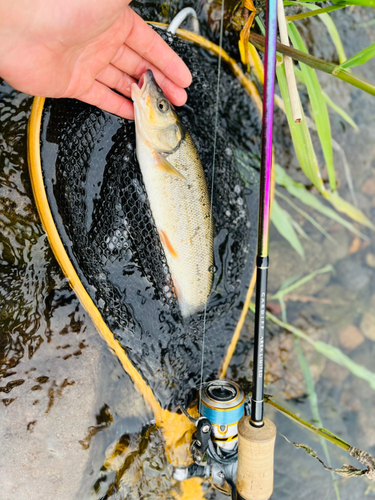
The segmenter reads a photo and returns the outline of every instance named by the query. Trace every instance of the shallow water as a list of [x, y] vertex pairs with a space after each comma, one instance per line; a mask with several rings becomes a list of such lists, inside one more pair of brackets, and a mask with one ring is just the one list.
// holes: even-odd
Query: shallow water
[[[0, 500], [50, 498], [66, 500], [96, 498], [173, 498], [171, 476], [160, 435], [152, 423], [153, 416], [116, 359], [96, 332], [89, 318], [70, 289], [52, 254], [35, 209], [27, 170], [26, 151], [26, 125], [32, 98], [12, 91], [4, 82], [1, 86], [0, 170], [1, 278], [0, 393], [0, 439], [2, 443], [0, 462]], [[310, 212], [340, 243], [335, 248], [292, 210], [291, 212], [312, 239], [305, 242], [306, 262], [302, 261], [273, 229], [271, 241], [270, 293], [275, 292], [287, 278], [308, 273], [329, 263], [334, 264], [336, 275], [320, 275], [296, 292], [307, 302], [290, 299], [287, 303], [287, 320], [300, 327], [314, 338], [339, 346], [352, 359], [375, 372], [375, 326], [371, 314], [375, 309], [375, 272], [371, 255], [375, 254], [375, 238], [371, 231], [364, 230], [370, 242], [360, 242], [346, 230], [315, 213]], [[375, 395], [366, 382], [355, 377], [346, 370], [321, 356], [302, 343], [314, 380], [322, 425], [353, 445], [375, 454]], [[360, 207], [375, 223], [374, 98], [320, 73], [320, 81], [332, 99], [350, 113], [360, 128], [356, 134], [336, 114], [330, 114], [333, 136], [343, 149], [351, 169], [355, 191]], [[274, 499], [336, 499], [331, 475], [302, 450], [296, 449], [283, 438], [308, 444], [326, 461], [319, 441], [267, 406], [266, 413], [276, 423], [278, 430], [275, 453], [275, 482]], [[291, 337], [269, 324], [266, 368], [269, 393], [276, 395], [282, 404], [309, 421], [314, 419]], [[334, 13], [349, 57], [372, 41], [370, 29], [360, 25], [370, 18], [368, 11], [356, 9], [351, 13], [346, 10]], [[227, 375], [237, 379], [251, 377], [252, 322], [250, 314]], [[278, 162], [303, 181], [285, 131], [285, 122], [278, 112], [275, 144]], [[359, 478], [345, 480], [336, 476], [341, 499], [373, 498], [375, 494], [369, 481]], [[305, 25], [311, 52], [328, 59], [335, 56], [327, 51], [330, 41], [317, 20]], [[351, 201], [340, 154], [335, 155], [340, 194]], [[347, 462], [359, 465], [338, 448], [328, 446], [332, 463], [335, 468]], [[371, 61], [355, 71], [371, 81], [375, 81], [375, 64]], [[223, 496], [209, 489], [207, 497], [219, 499]], [[170, 4], [168, 12], [179, 11], [180, 5]], [[156, 13], [151, 9], [145, 14], [155, 19]], [[356, 328], [348, 335], [345, 329], [351, 325]], [[358, 345], [349, 342], [355, 337]]]

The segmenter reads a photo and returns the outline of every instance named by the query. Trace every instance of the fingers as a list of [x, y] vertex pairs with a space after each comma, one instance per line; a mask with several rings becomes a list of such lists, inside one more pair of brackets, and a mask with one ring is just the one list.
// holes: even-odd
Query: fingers
[[[138, 80], [143, 73], [148, 69], [151, 69], [156, 81], [163, 91], [167, 99], [177, 106], [182, 106], [187, 101], [187, 95], [185, 90], [175, 83], [156, 67], [147, 61], [126, 44], [121, 47], [112, 61], [112, 65], [124, 72], [130, 75]], [[176, 53], [175, 56], [179, 59]]]
[[105, 68], [97, 75], [96, 80], [110, 88], [115, 90], [128, 97], [131, 97], [131, 84], [136, 82], [136, 80], [130, 77], [130, 76], [114, 66], [110, 64]]
[[191, 84], [192, 78], [190, 71], [183, 61], [153, 29], [149, 26], [133, 11], [133, 27], [126, 40], [126, 44], [143, 58], [156, 67], [178, 86], [182, 87], [186, 87]]
[[104, 84], [96, 80], [91, 87], [86, 93], [79, 97], [77, 99], [100, 108], [106, 111], [127, 119], [134, 120], [134, 111], [132, 102], [124, 97], [114, 92]]

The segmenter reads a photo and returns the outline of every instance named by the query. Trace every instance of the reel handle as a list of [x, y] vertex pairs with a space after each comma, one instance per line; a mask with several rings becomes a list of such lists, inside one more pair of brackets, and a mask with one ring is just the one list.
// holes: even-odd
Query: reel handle
[[239, 422], [238, 427], [239, 442], [238, 449], [238, 466], [236, 484], [238, 500], [268, 500], [272, 494], [273, 490], [274, 462], [274, 450], [276, 434], [276, 427], [274, 423], [268, 419], [264, 417], [264, 426], [259, 428], [253, 427], [250, 423], [250, 416], [243, 416]]

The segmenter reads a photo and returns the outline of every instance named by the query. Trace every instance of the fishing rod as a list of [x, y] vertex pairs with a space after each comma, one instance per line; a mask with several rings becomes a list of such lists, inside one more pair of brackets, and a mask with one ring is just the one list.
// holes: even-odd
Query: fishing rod
[[268, 500], [273, 492], [273, 467], [276, 427], [270, 420], [264, 417], [264, 377], [265, 325], [267, 294], [267, 284], [269, 261], [269, 237], [271, 185], [273, 112], [276, 54], [277, 28], [277, 0], [267, 0], [266, 20], [265, 77], [263, 100], [262, 135], [258, 225], [256, 298], [254, 339], [253, 387], [251, 401], [244, 394], [242, 390], [235, 382], [224, 379], [209, 382], [201, 386], [199, 407], [200, 413], [198, 418], [191, 417], [184, 408], [180, 408], [197, 428], [190, 448], [194, 464], [187, 468], [176, 468], [173, 475], [175, 479], [182, 480], [192, 477], [208, 478], [216, 488], [231, 496], [233, 500]]
[[265, 76], [263, 103], [262, 134], [258, 228], [258, 239], [256, 265], [257, 271], [256, 286], [253, 373], [253, 384], [250, 415], [242, 417], [238, 425], [239, 441], [239, 448], [238, 467], [236, 483], [238, 494], [238, 499], [253, 500], [266, 500], [271, 496], [273, 489], [273, 471], [274, 449], [276, 434], [276, 428], [272, 421], [264, 417], [264, 368], [265, 346], [265, 327], [267, 296], [267, 285], [269, 261], [269, 238], [272, 156], [273, 111], [274, 95], [277, 31], [277, 0], [268, 0], [266, 14]]

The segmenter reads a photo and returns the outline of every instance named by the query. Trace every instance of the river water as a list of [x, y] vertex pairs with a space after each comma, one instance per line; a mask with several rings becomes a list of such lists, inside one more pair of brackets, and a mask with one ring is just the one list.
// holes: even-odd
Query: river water
[[[0, 353], [0, 436], [2, 452], [0, 458], [0, 500], [119, 498], [174, 498], [172, 481], [160, 434], [152, 423], [153, 415], [121, 366], [96, 331], [90, 319], [75, 297], [54, 258], [36, 212], [27, 169], [26, 130], [32, 97], [14, 91], [4, 81], [0, 86], [0, 238], [1, 308]], [[280, 203], [302, 226], [311, 240], [303, 240], [306, 257], [303, 261], [273, 228], [271, 232], [270, 294], [275, 293], [287, 279], [301, 277], [330, 263], [336, 272], [319, 275], [289, 296], [286, 305], [287, 320], [306, 332], [315, 340], [321, 340], [338, 347], [353, 360], [375, 372], [375, 237], [372, 231], [361, 228], [368, 240], [361, 240], [338, 224], [299, 204], [338, 241], [334, 246], [306, 220], [280, 199]], [[266, 371], [267, 392], [276, 396], [278, 402], [306, 420], [316, 423], [318, 409], [323, 426], [353, 445], [375, 454], [375, 394], [368, 384], [301, 342], [315, 385], [316, 402], [310, 403], [292, 335], [269, 323], [268, 327]], [[319, 73], [319, 80], [329, 96], [352, 116], [359, 128], [357, 133], [336, 114], [330, 113], [333, 138], [340, 147], [334, 155], [341, 196], [352, 202], [353, 192], [349, 189], [343, 161], [343, 153], [350, 168], [357, 204], [375, 224], [375, 157], [374, 98], [327, 75]], [[319, 440], [266, 405], [266, 415], [276, 423], [278, 430], [275, 452], [275, 480], [274, 499], [361, 499], [375, 497], [375, 489], [370, 481], [362, 478], [343, 479], [336, 475], [336, 492], [331, 474], [301, 449], [297, 449], [285, 439], [311, 446], [326, 463], [327, 458]], [[356, 7], [331, 14], [341, 34], [348, 57], [375, 41], [368, 23], [374, 14]], [[282, 113], [276, 110], [275, 148], [277, 160], [295, 179], [307, 183], [297, 164]], [[228, 373], [234, 379], [251, 379], [252, 318], [249, 314]], [[335, 61], [331, 43], [323, 25], [315, 19], [303, 24], [303, 33], [311, 54]], [[172, 3], [159, 15], [155, 6], [138, 4], [145, 18], [167, 20], [182, 7]], [[199, 4], [203, 32], [208, 34], [215, 21], [215, 8]], [[359, 466], [341, 450], [329, 444], [328, 449], [332, 466], [338, 467], [347, 462]], [[375, 82], [375, 63], [371, 61], [354, 72]], [[208, 487], [207, 498], [225, 498]], [[272, 312], [280, 315], [279, 302], [271, 301]], [[123, 451], [113, 456], [114, 446]], [[230, 36], [226, 42], [234, 50]]]

